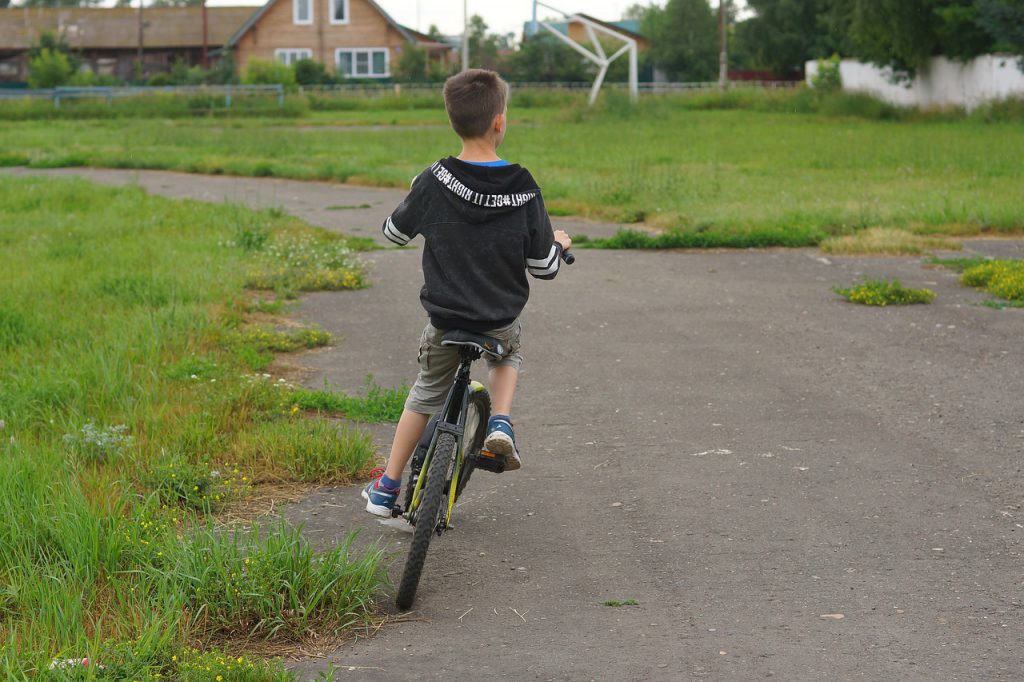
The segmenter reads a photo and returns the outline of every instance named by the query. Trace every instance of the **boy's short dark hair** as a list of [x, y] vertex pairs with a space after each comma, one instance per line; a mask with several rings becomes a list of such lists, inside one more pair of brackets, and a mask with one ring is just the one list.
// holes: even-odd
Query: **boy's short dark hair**
[[447, 79], [443, 91], [446, 109], [453, 129], [462, 139], [473, 139], [485, 136], [496, 116], [505, 111], [509, 86], [496, 72], [482, 69], [470, 69]]

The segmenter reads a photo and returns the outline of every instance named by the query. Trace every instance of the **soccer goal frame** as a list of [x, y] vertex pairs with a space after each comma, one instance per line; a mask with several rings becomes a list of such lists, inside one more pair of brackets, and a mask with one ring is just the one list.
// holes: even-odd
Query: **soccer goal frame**
[[[592, 87], [588, 101], [592, 106], [596, 99], [611, 63], [620, 56], [628, 53], [629, 63], [629, 92], [631, 101], [635, 103], [638, 98], [638, 49], [636, 40], [627, 35], [579, 14], [566, 12], [538, 0], [534, 0], [533, 15], [534, 26], [540, 26], [590, 61], [599, 66], [599, 71]], [[565, 35], [546, 21], [538, 22], [536, 18], [538, 6], [562, 15], [566, 24]], [[592, 45], [593, 51], [568, 36], [569, 26], [576, 22], [583, 26]], [[598, 38], [598, 33], [621, 41], [625, 44], [609, 56], [605, 51]]]

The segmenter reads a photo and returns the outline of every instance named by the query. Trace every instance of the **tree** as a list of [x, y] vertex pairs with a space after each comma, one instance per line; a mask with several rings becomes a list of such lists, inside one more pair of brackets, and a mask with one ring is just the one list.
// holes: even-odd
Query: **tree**
[[470, 67], [497, 70], [499, 63], [499, 51], [502, 40], [501, 36], [487, 33], [488, 26], [479, 15], [472, 15], [469, 20], [468, 35]]
[[664, 8], [651, 7], [644, 15], [641, 32], [651, 40], [651, 47], [647, 54], [656, 67], [664, 70], [672, 80], [705, 81], [716, 78], [719, 46], [718, 41], [717, 18], [707, 0], [668, 0]]
[[396, 77], [400, 80], [410, 82], [441, 82], [449, 75], [438, 61], [430, 62], [427, 50], [418, 46], [409, 44], [403, 47], [395, 71]]
[[68, 59], [63, 52], [46, 48], [42, 48], [37, 55], [29, 60], [29, 85], [33, 88], [52, 88], [66, 84], [71, 78], [73, 71]]
[[652, 9], [652, 5], [644, 5], [639, 3], [635, 3], [624, 10], [622, 16], [622, 20], [638, 20], [642, 22], [648, 13]]
[[554, 36], [545, 31], [539, 31], [534, 35], [529, 37], [521, 43], [519, 50], [510, 57], [507, 67], [507, 74], [511, 80], [522, 82], [581, 82], [591, 79], [593, 70], [589, 62], [567, 45]]
[[[1007, 52], [1024, 56], [1024, 0], [978, 0], [977, 5], [978, 13], [976, 19], [977, 24], [994, 39], [993, 50], [997, 52]], [[1019, 67], [1024, 71], [1024, 58], [1018, 61]]]
[[807, 60], [826, 56], [839, 51], [839, 46], [821, 19], [827, 4], [821, 0], [748, 0], [747, 4], [755, 12], [755, 16], [737, 25], [735, 33], [737, 47], [747, 52], [752, 62], [759, 67], [765, 67], [777, 74], [784, 75], [802, 71]]
[[61, 52], [66, 58], [72, 71], [77, 71], [81, 64], [81, 59], [73, 53], [70, 46], [65, 40], [63, 35], [58, 35], [50, 31], [44, 31], [39, 35], [38, 42], [31, 46], [28, 53], [29, 61], [39, 56], [43, 50], [49, 50], [52, 52]]
[[436, 24], [431, 24], [426, 34], [428, 38], [435, 42], [444, 42], [444, 35], [440, 31]]
[[850, 41], [855, 56], [882, 66], [891, 66], [899, 76], [910, 77], [934, 56], [942, 54], [959, 59], [967, 59], [989, 51], [994, 47], [995, 39], [980, 25], [979, 0], [853, 0], [851, 4]]

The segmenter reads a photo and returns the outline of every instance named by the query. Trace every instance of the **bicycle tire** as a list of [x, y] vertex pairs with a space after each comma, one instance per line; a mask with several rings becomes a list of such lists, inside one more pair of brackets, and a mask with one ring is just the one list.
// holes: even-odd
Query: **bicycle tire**
[[403, 508], [407, 511], [411, 508], [413, 494], [418, 476], [425, 473], [415, 467], [419, 457], [424, 457], [438, 425], [438, 419], [436, 415], [429, 420], [414, 453], [411, 468], [414, 472], [405, 488], [404, 504]]
[[471, 419], [469, 411], [475, 411], [479, 417], [476, 427], [472, 433], [466, 432], [464, 436], [464, 459], [463, 468], [460, 474], [456, 494], [456, 501], [460, 497], [476, 467], [469, 459], [469, 455], [478, 453], [483, 446], [486, 435], [487, 424], [491, 413], [491, 403], [489, 395], [486, 391], [482, 390], [473, 393], [470, 397], [469, 406], [467, 414], [467, 428]]
[[396, 598], [396, 604], [405, 611], [411, 607], [414, 600], [429, 545], [437, 526], [442, 509], [446, 510], [444, 490], [448, 469], [454, 456], [457, 444], [453, 435], [449, 433], [440, 433], [428, 469], [422, 500], [416, 513], [416, 523], [400, 586]]

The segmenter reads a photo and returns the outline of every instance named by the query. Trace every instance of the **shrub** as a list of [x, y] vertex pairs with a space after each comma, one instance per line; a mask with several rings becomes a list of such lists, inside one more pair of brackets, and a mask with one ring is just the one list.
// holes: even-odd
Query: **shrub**
[[62, 52], [48, 48], [42, 48], [38, 56], [29, 61], [29, 85], [33, 88], [52, 88], [66, 84], [72, 76], [72, 68], [67, 56]]
[[865, 280], [864, 282], [850, 288], [833, 288], [834, 292], [851, 302], [865, 305], [876, 306], [916, 304], [930, 303], [936, 296], [933, 291], [926, 289], [913, 289], [905, 288], [897, 279], [891, 282], [879, 280]]
[[148, 85], [154, 87], [163, 87], [170, 86], [174, 84], [171, 74], [162, 72], [152, 75], [148, 81]]
[[291, 90], [296, 84], [296, 74], [292, 68], [279, 62], [254, 59], [250, 61], [242, 82], [249, 85], [280, 84]]
[[97, 74], [88, 70], [81, 70], [74, 73], [67, 82], [67, 85], [78, 87], [102, 87], [115, 86], [122, 83], [113, 76]]
[[294, 65], [294, 69], [295, 81], [300, 85], [323, 85], [332, 83], [334, 81], [327, 72], [325, 65], [312, 59], [300, 59]]
[[818, 70], [812, 78], [812, 86], [817, 90], [823, 92], [832, 92], [842, 90], [842, 81], [840, 69], [840, 65], [841, 61], [839, 55], [834, 53], [830, 58], [826, 60], [821, 59], [817, 60]]

